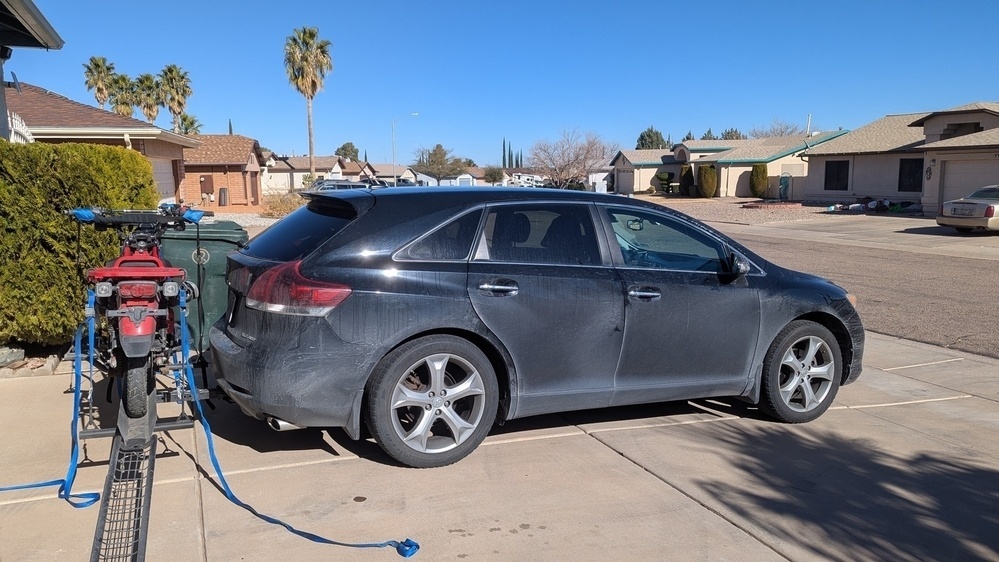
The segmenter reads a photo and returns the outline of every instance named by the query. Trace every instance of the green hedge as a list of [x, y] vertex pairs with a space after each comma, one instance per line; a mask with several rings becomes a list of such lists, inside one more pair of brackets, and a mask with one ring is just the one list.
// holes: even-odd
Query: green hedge
[[700, 195], [706, 198], [710, 198], [716, 196], [717, 186], [717, 174], [716, 169], [713, 164], [709, 166], [701, 165], [697, 168], [698, 181], [697, 182]]
[[118, 255], [118, 239], [113, 231], [97, 233], [91, 225], [80, 226], [62, 214], [63, 210], [79, 207], [130, 208], [155, 208], [159, 197], [153, 178], [151, 163], [137, 152], [120, 147], [85, 144], [14, 144], [0, 140], [0, 288], [0, 344], [15, 341], [26, 344], [54, 345], [69, 342], [83, 315], [86, 287], [83, 276], [87, 268], [97, 266]]
[[751, 192], [755, 197], [762, 198], [766, 195], [769, 181], [768, 168], [767, 164], [761, 163], [757, 163], [752, 166], [750, 178], [750, 186]]
[[695, 196], [694, 189], [694, 178], [691, 165], [689, 164], [683, 164], [681, 167], [679, 184], [680, 182], [680, 194], [686, 196]]

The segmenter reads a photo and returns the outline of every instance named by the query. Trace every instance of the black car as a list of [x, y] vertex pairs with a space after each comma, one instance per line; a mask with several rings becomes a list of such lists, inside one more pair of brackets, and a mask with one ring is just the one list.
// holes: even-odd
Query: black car
[[228, 256], [229, 306], [210, 334], [214, 367], [220, 386], [250, 416], [268, 420], [272, 427], [339, 426], [355, 439], [362, 437], [362, 419], [383, 449], [402, 464], [418, 467], [444, 466], [467, 456], [484, 438], [495, 421], [554, 412], [651, 402], [731, 396], [754, 402], [779, 421], [795, 423], [814, 420], [828, 408], [839, 388], [860, 375], [864, 340], [863, 326], [847, 292], [827, 280], [778, 267], [694, 219], [654, 204], [611, 195], [547, 189], [433, 187], [306, 192], [309, 202]]

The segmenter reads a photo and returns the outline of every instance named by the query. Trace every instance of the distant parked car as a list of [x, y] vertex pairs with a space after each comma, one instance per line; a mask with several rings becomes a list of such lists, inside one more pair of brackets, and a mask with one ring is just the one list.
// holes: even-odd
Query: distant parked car
[[343, 427], [351, 438], [361, 438], [363, 422], [387, 454], [409, 467], [438, 467], [458, 461], [476, 448], [497, 421], [555, 412], [653, 402], [732, 396], [754, 403], [778, 420], [794, 423], [812, 421], [829, 408], [840, 385], [856, 380], [862, 369], [864, 329], [848, 293], [828, 280], [778, 267], [695, 219], [652, 203], [603, 194], [551, 189], [411, 187], [307, 192], [308, 202], [227, 256], [228, 310], [210, 331], [214, 370], [220, 386], [247, 413], [280, 430], [306, 426]]
[[959, 233], [967, 233], [977, 229], [993, 231], [999, 230], [999, 214], [996, 209], [999, 205], [999, 185], [990, 185], [980, 189], [963, 198], [946, 202], [941, 207], [941, 212], [936, 218], [936, 224], [955, 228]]
[[337, 179], [327, 179], [323, 180], [318, 180], [312, 184], [311, 190], [319, 191], [348, 189], [366, 189], [372, 187], [368, 183]]

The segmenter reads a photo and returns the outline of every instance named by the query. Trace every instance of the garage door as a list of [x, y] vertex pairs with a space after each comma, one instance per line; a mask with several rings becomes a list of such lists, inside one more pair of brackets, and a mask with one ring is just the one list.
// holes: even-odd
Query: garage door
[[174, 203], [175, 193], [175, 186], [172, 161], [168, 159], [161, 159], [149, 158], [152, 163], [154, 180], [158, 188], [160, 195], [160, 203]]
[[999, 184], [999, 161], [989, 160], [979, 160], [975, 161], [946, 161], [943, 178], [943, 194], [942, 201], [957, 199], [967, 195], [979, 188], [988, 185]]
[[634, 170], [618, 170], [616, 176], [616, 183], [614, 187], [616, 193], [623, 194], [630, 194], [634, 192]]

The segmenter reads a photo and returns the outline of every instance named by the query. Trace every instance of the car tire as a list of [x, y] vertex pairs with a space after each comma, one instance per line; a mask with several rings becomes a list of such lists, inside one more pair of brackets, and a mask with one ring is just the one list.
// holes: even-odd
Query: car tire
[[967, 227], [954, 227], [957, 232], [961, 234], [965, 234], [969, 233], [973, 231], [973, 228]]
[[802, 423], [814, 420], [826, 411], [836, 396], [842, 376], [842, 355], [837, 341], [831, 332], [820, 324], [810, 321], [799, 320], [790, 323], [779, 333], [770, 347], [764, 360], [761, 385], [761, 408], [773, 418], [786, 423]]
[[498, 407], [498, 386], [494, 369], [486, 355], [476, 346], [467, 340], [452, 335], [433, 335], [407, 342], [389, 353], [379, 364], [368, 383], [366, 421], [369, 430], [383, 450], [395, 460], [410, 467], [429, 468], [450, 465], [468, 455], [481, 443], [492, 427]]
[[150, 387], [150, 358], [147, 356], [142, 358], [127, 358], [127, 365], [124, 386], [123, 402], [126, 415], [130, 418], [142, 418], [147, 414], [148, 406], [148, 398]]

